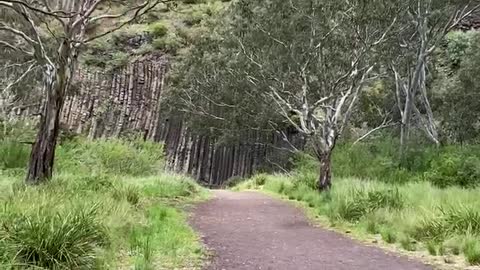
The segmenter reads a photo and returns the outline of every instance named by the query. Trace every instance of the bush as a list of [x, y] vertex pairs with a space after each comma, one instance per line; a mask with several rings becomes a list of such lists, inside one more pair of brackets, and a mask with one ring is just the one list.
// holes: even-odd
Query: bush
[[168, 32], [168, 27], [165, 22], [157, 22], [149, 26], [149, 32], [152, 34], [153, 38], [160, 38], [166, 36]]
[[475, 156], [468, 156], [466, 157], [457, 153], [452, 154], [448, 153], [443, 155], [437, 160], [433, 161], [431, 170], [425, 173], [425, 179], [442, 188], [455, 185], [463, 187], [470, 188], [477, 186], [480, 182], [480, 159]]
[[96, 206], [88, 209], [75, 209], [62, 213], [51, 212], [46, 210], [42, 210], [36, 213], [21, 213], [15, 214], [2, 221], [2, 226], [0, 229], [0, 238], [8, 255], [18, 263], [25, 265], [37, 266], [49, 269], [71, 269], [81, 267], [88, 269], [92, 269], [95, 265], [96, 249], [108, 243], [107, 233], [105, 229], [98, 219]]
[[177, 35], [173, 34], [162, 37], [154, 39], [152, 43], [153, 48], [155, 49], [164, 51], [168, 53], [175, 54], [176, 54], [177, 50], [181, 48], [182, 46], [183, 41]]

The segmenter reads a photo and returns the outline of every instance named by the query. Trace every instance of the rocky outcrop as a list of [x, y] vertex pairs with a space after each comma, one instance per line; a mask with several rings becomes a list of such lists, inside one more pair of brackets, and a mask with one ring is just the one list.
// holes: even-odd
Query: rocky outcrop
[[[304, 142], [296, 135], [287, 132], [288, 142], [281, 136], [273, 133], [253, 131], [241, 135], [242, 139], [234, 142], [226, 142], [214, 136], [194, 131], [178, 114], [168, 114], [161, 106], [161, 100], [165, 90], [169, 59], [164, 55], [151, 56], [138, 60], [125, 67], [110, 72], [88, 69], [83, 69], [78, 72], [64, 104], [61, 116], [63, 129], [70, 133], [87, 135], [90, 139], [117, 137], [135, 135], [146, 139], [164, 143], [167, 154], [166, 168], [177, 172], [191, 175], [208, 186], [221, 186], [231, 177], [247, 177], [258, 171], [273, 171], [286, 169], [293, 150], [291, 143], [300, 148]], [[14, 113], [21, 116], [29, 117], [40, 114], [41, 108], [39, 104], [18, 108]]]

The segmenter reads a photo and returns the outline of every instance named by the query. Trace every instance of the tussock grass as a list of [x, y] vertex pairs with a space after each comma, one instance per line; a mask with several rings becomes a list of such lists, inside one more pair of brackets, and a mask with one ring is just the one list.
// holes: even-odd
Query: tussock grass
[[479, 249], [476, 244], [472, 244], [480, 235], [480, 189], [465, 189], [457, 187], [440, 188], [428, 182], [408, 182], [402, 185], [379, 181], [362, 180], [355, 178], [340, 178], [334, 179], [334, 187], [328, 192], [320, 193], [312, 189], [310, 185], [303, 181], [307, 178], [298, 176], [304, 174], [310, 174], [297, 170], [290, 175], [275, 175], [267, 176], [264, 185], [257, 185], [255, 178], [239, 184], [235, 189], [252, 188], [261, 189], [283, 195], [287, 198], [304, 202], [318, 214], [328, 218], [333, 225], [347, 226], [359, 235], [369, 234], [380, 236], [384, 242], [398, 245], [404, 249], [411, 251], [424, 249], [433, 255], [457, 255], [462, 253], [470, 264], [478, 264], [476, 257]]
[[[22, 167], [10, 169], [0, 166], [0, 264], [2, 269], [171, 269], [185, 268], [193, 269], [199, 265], [202, 255], [202, 249], [197, 236], [187, 224], [185, 216], [176, 206], [193, 200], [205, 194], [202, 188], [186, 177], [162, 172], [163, 150], [161, 145], [136, 140], [88, 141], [81, 138], [77, 138], [62, 143], [56, 158], [59, 166], [53, 179], [47, 184], [35, 187], [25, 186], [23, 180]], [[0, 149], [5, 149], [11, 146], [0, 145]]]

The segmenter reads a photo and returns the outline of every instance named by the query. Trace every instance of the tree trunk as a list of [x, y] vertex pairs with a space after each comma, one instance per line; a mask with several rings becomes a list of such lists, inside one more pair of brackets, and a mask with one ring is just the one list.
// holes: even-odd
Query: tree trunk
[[42, 115], [39, 130], [31, 153], [26, 181], [29, 184], [39, 184], [51, 178], [53, 169], [56, 146], [60, 128], [60, 116], [65, 97], [65, 90], [69, 79], [66, 77], [70, 75], [63, 72], [57, 74], [58, 70], [55, 67], [48, 65], [45, 72], [45, 80], [44, 85], [47, 95], [46, 103]]
[[331, 152], [324, 152], [319, 156], [320, 166], [320, 173], [318, 183], [318, 187], [319, 191], [327, 191], [331, 189], [332, 183], [331, 162]]

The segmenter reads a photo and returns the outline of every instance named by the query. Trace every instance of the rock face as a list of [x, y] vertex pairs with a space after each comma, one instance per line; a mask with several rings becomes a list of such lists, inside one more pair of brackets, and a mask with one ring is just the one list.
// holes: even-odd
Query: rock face
[[[252, 131], [242, 135], [243, 140], [233, 143], [225, 143], [214, 137], [194, 132], [180, 116], [167, 114], [161, 107], [161, 100], [165, 90], [165, 78], [168, 70], [169, 58], [165, 55], [152, 55], [146, 58], [141, 59], [113, 72], [83, 69], [76, 74], [75, 82], [70, 90], [63, 107], [61, 119], [63, 128], [73, 134], [83, 134], [92, 139], [101, 138], [112, 138], [134, 134], [139, 135], [146, 139], [164, 143], [167, 154], [167, 168], [176, 172], [190, 174], [202, 183], [212, 186], [220, 186], [233, 177], [247, 177], [258, 171], [271, 171], [286, 167], [291, 154], [292, 146], [279, 135]], [[29, 117], [40, 114], [41, 108], [38, 104], [32, 107], [24, 107], [13, 112], [19, 116]], [[303, 140], [292, 133], [286, 132], [286, 136], [298, 148], [303, 144]]]

